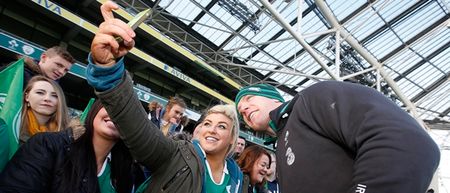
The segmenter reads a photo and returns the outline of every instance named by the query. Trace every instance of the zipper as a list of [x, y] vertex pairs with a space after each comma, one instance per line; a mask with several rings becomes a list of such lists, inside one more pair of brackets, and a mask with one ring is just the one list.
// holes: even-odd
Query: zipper
[[189, 166], [188, 168], [188, 165], [186, 165], [176, 173], [167, 183], [163, 186], [162, 191], [166, 190], [175, 180], [178, 177], [188, 170]]

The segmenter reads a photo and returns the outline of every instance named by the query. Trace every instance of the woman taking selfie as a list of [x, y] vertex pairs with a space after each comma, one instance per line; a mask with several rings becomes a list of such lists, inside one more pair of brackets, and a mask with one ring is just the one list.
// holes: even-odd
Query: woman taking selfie
[[91, 193], [129, 193], [140, 184], [138, 179], [143, 179], [143, 173], [134, 173], [135, 167], [134, 161], [124, 143], [120, 139], [117, 129], [104, 108], [98, 100], [92, 106], [86, 118], [84, 126], [78, 123], [70, 126], [70, 128], [60, 132], [42, 132], [35, 135], [19, 148], [0, 175], [0, 192], [25, 192], [76, 193], [80, 192]]

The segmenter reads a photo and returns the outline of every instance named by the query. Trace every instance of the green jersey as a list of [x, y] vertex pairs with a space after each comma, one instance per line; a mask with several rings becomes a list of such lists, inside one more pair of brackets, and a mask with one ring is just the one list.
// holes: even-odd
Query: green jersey
[[116, 192], [111, 182], [111, 170], [110, 166], [109, 155], [108, 156], [103, 164], [101, 171], [97, 174], [98, 182], [100, 190], [101, 193], [116, 193]]
[[206, 168], [206, 172], [205, 177], [206, 175], [205, 184], [206, 192], [209, 193], [229, 193], [230, 191], [230, 186], [229, 184], [230, 180], [230, 176], [228, 171], [226, 162], [225, 162], [223, 174], [220, 182], [218, 183], [214, 182], [208, 162], [207, 161], [205, 162]]

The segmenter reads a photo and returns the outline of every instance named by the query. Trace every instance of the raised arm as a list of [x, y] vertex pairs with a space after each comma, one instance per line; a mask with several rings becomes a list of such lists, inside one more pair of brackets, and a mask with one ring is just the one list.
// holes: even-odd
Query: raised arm
[[[166, 138], [160, 131], [151, 121], [147, 119], [147, 115], [137, 96], [134, 92], [131, 80], [125, 71], [122, 57], [134, 46], [134, 39], [135, 34], [131, 28], [124, 22], [113, 17], [112, 10], [119, 7], [112, 2], [109, 1], [101, 6], [101, 11], [105, 21], [101, 23], [97, 32], [92, 42], [87, 71], [87, 77], [89, 84], [95, 88], [97, 95], [102, 102], [105, 108], [112, 119], [118, 126], [121, 136], [135, 158], [153, 171], [164, 167], [162, 165], [172, 158], [176, 151], [176, 146], [174, 142]], [[118, 36], [122, 37], [124, 41], [120, 44], [115, 40]]]
[[[100, 24], [98, 31], [96, 33], [91, 45], [91, 51], [93, 62], [97, 65], [104, 67], [111, 67], [116, 63], [116, 59], [121, 57], [128, 53], [128, 51], [132, 49], [135, 43], [133, 39], [135, 36], [134, 32], [126, 23], [119, 19], [114, 18], [112, 10], [119, 8], [118, 5], [110, 1], [107, 1], [100, 7], [102, 15], [105, 21]], [[115, 38], [119, 36], [123, 38], [123, 43], [119, 44]]]

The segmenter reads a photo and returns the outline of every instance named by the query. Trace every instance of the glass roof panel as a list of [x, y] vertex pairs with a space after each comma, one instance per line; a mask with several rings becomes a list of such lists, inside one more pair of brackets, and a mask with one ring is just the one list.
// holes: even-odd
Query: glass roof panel
[[224, 9], [217, 4], [211, 8], [210, 11], [210, 12], [221, 20], [233, 29], [235, 30], [240, 26], [242, 25], [242, 22], [234, 16]]
[[[291, 88], [301, 82], [304, 78], [303, 76], [293, 74], [281, 73], [274, 73], [270, 78], [287, 86], [290, 88]], [[293, 69], [283, 67], [282, 70], [288, 72], [294, 72]]]
[[[202, 10], [190, 1], [181, 1], [177, 3], [172, 3], [166, 8], [166, 12], [167, 11], [173, 15], [179, 17], [181, 21], [188, 25]], [[162, 1], [161, 6], [164, 6], [164, 4]], [[185, 10], [189, 10], [190, 11], [185, 11]]]
[[377, 29], [384, 25], [383, 21], [379, 17], [375, 15], [371, 12], [366, 12], [363, 14], [359, 15], [353, 20], [347, 24], [345, 26], [348, 31], [354, 35], [354, 37], [360, 40], [364, 39], [366, 37]]
[[450, 73], [450, 47], [446, 47], [448, 48], [446, 49], [436, 56], [430, 59], [429, 61], [433, 64], [437, 66], [441, 71], [443, 73]]
[[440, 77], [443, 75], [442, 71], [433, 66], [429, 63], [425, 63], [408, 75], [407, 77], [414, 81], [415, 83], [419, 85], [423, 88], [427, 87], [434, 82]]
[[[302, 90], [318, 82], [323, 81], [325, 80], [320, 80], [308, 79], [307, 81], [298, 88], [295, 90], [298, 91]], [[317, 76], [324, 77], [328, 76], [328, 75], [325, 71], [321, 71]]]
[[282, 84], [288, 86], [286, 87], [292, 88], [292, 85], [288, 84], [288, 81], [294, 78], [294, 75], [291, 75], [283, 73], [275, 73], [269, 77], [276, 81]]
[[286, 84], [291, 85], [296, 85], [300, 83], [301, 81], [302, 79], [303, 81], [303, 76], [295, 75], [290, 80], [286, 82]]
[[[288, 40], [286, 41], [282, 41], [274, 43], [269, 44], [264, 50], [268, 53], [269, 53], [276, 58], [281, 62], [285, 60], [289, 57], [295, 54], [298, 50], [298, 42], [295, 40]], [[290, 36], [289, 34], [285, 33], [279, 38], [285, 38]]]
[[[426, 1], [392, 1], [388, 0], [378, 1], [354, 0], [349, 1], [327, 0], [329, 6], [338, 20], [351, 16], [353, 17], [343, 25], [359, 42], [363, 41], [365, 49], [379, 60], [383, 59], [384, 68], [391, 77], [396, 79], [400, 88], [407, 97], [411, 98], [422, 92], [450, 71], [450, 50], [448, 46], [450, 38], [450, 30], [442, 25], [437, 27], [430, 32], [424, 33], [422, 32], [443, 17], [447, 17], [450, 0]], [[223, 49], [240, 59], [251, 56], [252, 52], [257, 54], [246, 63], [250, 66], [268, 69], [266, 70], [257, 69], [255, 70], [265, 76], [282, 62], [301, 73], [310, 74], [326, 78], [330, 77], [312, 57], [309, 53], [302, 51], [300, 55], [295, 55], [304, 48], [288, 33], [271, 17], [266, 9], [258, 15], [258, 21], [261, 26], [260, 31], [255, 32], [246, 27], [224, 45]], [[216, 3], [209, 11], [230, 27], [228, 27], [206, 14], [198, 22], [207, 26], [194, 25], [194, 29], [218, 46], [222, 44], [224, 40], [232, 35], [231, 29], [235, 30], [242, 26], [242, 22]], [[301, 76], [283, 73], [271, 73], [270, 78], [298, 91], [317, 82]], [[300, 33], [304, 35], [327, 30], [325, 23], [313, 12], [309, 12], [302, 20]], [[174, 2], [168, 9], [179, 17], [192, 20], [201, 12], [200, 8], [196, 8], [191, 1]], [[291, 22], [297, 18], [298, 1], [274, 1], [272, 5], [284, 18], [286, 22]], [[334, 52], [329, 46], [330, 34], [311, 46], [319, 52], [324, 63], [334, 62]], [[254, 13], [263, 6], [257, 1], [239, 1], [248, 7], [251, 12]], [[357, 57], [361, 59], [360, 64], [364, 69], [372, 66], [357, 53], [353, 50], [352, 57]], [[290, 39], [265, 45], [259, 43], [281, 39]], [[203, 7], [209, 4], [211, 0], [203, 0], [199, 1]], [[317, 36], [307, 38], [308, 43], [316, 40]], [[420, 104], [425, 108], [429, 108], [430, 102]], [[301, 10], [307, 10], [307, 3], [303, 3]], [[353, 12], [363, 6], [367, 6], [358, 13]], [[265, 52], [260, 52], [255, 46], [262, 47]], [[335, 72], [336, 65], [331, 65], [330, 69]], [[411, 38], [425, 34], [416, 40]], [[298, 24], [294, 24], [292, 28], [297, 29]], [[426, 101], [430, 100], [425, 97], [420, 100]], [[438, 104], [447, 108], [448, 104]], [[425, 4], [421, 6], [413, 7], [417, 4]], [[404, 12], [414, 8], [410, 13]], [[389, 58], [382, 58], [389, 54]], [[408, 41], [409, 45], [403, 45]], [[246, 37], [249, 41], [242, 39]], [[292, 86], [302, 84], [301, 86]], [[434, 109], [438, 111], [443, 109]]]
[[[297, 18], [298, 14], [297, 9], [298, 11], [298, 5], [297, 7], [298, 2], [296, 1], [292, 1], [289, 3], [288, 3], [285, 1], [275, 1], [273, 5], [285, 19], [288, 23], [292, 22], [293, 20]], [[302, 9], [305, 10], [308, 6], [305, 2]]]
[[425, 38], [423, 40], [416, 43], [411, 46], [413, 49], [421, 53], [426, 56], [430, 55], [432, 53], [437, 49], [441, 47], [445, 44], [449, 42], [447, 41], [450, 40], [450, 30], [446, 29], [444, 26], [440, 26], [440, 27]]
[[445, 15], [441, 10], [439, 6], [438, 7], [436, 3], [430, 3], [430, 4], [412, 15], [404, 20], [402, 22], [395, 26], [393, 26], [394, 29], [400, 37], [406, 41], [408, 40], [422, 31], [435, 22], [439, 19], [445, 16]]
[[309, 80], [310, 81], [308, 81], [304, 84], [300, 85], [302, 86], [297, 86], [299, 87], [294, 90], [297, 92], [299, 92], [303, 90], [311, 85], [315, 83], [316, 83], [318, 82], [314, 82]]
[[[217, 45], [219, 45], [231, 34], [224, 25], [207, 14], [205, 14], [199, 21], [200, 24], [195, 24], [192, 28], [201, 34], [206, 38], [212, 40], [216, 40], [212, 42], [216, 44]], [[218, 5], [214, 5], [212, 9], [217, 8]], [[224, 10], [223, 12], [220, 13], [226, 14]], [[199, 25], [202, 24], [204, 25]]]
[[256, 47], [252, 44], [254, 43], [250, 43], [242, 38], [242, 37], [237, 36], [233, 38], [224, 46], [223, 50], [226, 50], [227, 52], [237, 56], [245, 58], [245, 57], [249, 57], [253, 52], [257, 51]]
[[245, 36], [253, 42], [256, 43], [266, 42], [267, 41], [282, 29], [282, 27], [278, 25], [279, 24], [272, 19], [272, 18], [265, 14], [264, 14], [259, 17], [259, 20], [262, 26], [262, 28], [257, 34], [250, 33]]
[[388, 32], [378, 37], [371, 42], [364, 46], [377, 58], [381, 58], [402, 44], [402, 42], [396, 37], [392, 31], [388, 31]]
[[397, 81], [397, 83], [403, 93], [409, 98], [411, 98], [421, 91], [423, 90], [423, 89], [414, 84], [411, 84], [411, 81], [404, 78]]
[[[242, 48], [245, 46], [249, 46], [251, 45], [239, 36], [234, 36], [228, 43], [224, 45], [223, 50], [227, 50], [234, 49], [239, 50], [246, 49], [248, 48]], [[244, 34], [251, 30], [247, 29], [249, 28], [244, 28], [244, 30], [240, 33], [243, 34]]]
[[211, 4], [211, 0], [197, 0], [195, 1], [202, 5], [202, 7], [206, 7], [210, 2]]
[[[269, 70], [273, 70], [277, 65], [276, 61], [273, 60], [267, 56], [263, 54], [260, 53], [256, 55], [247, 63], [250, 66], [267, 69]], [[256, 69], [256, 70], [264, 75], [265, 75], [270, 71]]]
[[422, 59], [416, 54], [410, 50], [409, 49], [400, 53], [395, 56], [388, 62], [385, 64], [392, 68], [401, 73], [402, 73], [413, 66], [415, 64]]
[[277, 88], [277, 90], [281, 95], [285, 101], [289, 101], [294, 97], [292, 96], [289, 94], [288, 94], [281, 90]]
[[319, 64], [308, 54], [302, 54], [295, 60], [291, 63], [290, 64], [291, 67], [295, 67], [295, 68], [303, 73], [310, 74], [311, 74], [321, 68]]
[[447, 109], [449, 105], [447, 105], [450, 101], [450, 84], [445, 84], [443, 85], [437, 89], [433, 90], [433, 92], [429, 94], [429, 96], [421, 99], [416, 102], [417, 105], [424, 108], [437, 112], [441, 112]]
[[[315, 12], [311, 12], [304, 17], [303, 17], [301, 25], [300, 33], [302, 34], [306, 34], [320, 31], [324, 31], [328, 29], [326, 27], [323, 23], [314, 13]], [[293, 27], [296, 31], [298, 27], [298, 23], [297, 23], [293, 26]]]
[[361, 0], [352, 0], [354, 1], [349, 0], [345, 1], [339, 0], [335, 0], [331, 1], [327, 1], [328, 5], [333, 12], [337, 19], [340, 21], [346, 17], [351, 13], [355, 11], [355, 10], [366, 2], [367, 1]]
[[[390, 21], [396, 17], [401, 13], [405, 11], [416, 3], [418, 1], [379, 1], [374, 4], [374, 8], [385, 20], [389, 22]], [[374, 13], [374, 9], [371, 9], [371, 12]]]

